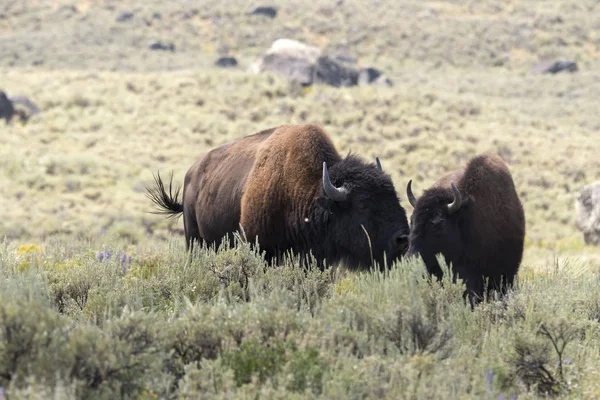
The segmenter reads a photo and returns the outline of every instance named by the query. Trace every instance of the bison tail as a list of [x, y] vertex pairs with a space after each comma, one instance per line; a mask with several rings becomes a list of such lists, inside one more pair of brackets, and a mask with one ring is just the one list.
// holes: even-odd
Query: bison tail
[[157, 214], [167, 215], [168, 218], [172, 218], [176, 217], [183, 212], [183, 203], [179, 203], [179, 195], [181, 188], [177, 187], [174, 193], [172, 184], [173, 174], [170, 176], [168, 193], [159, 173], [158, 173], [154, 178], [156, 185], [152, 188], [146, 187], [146, 196], [155, 204], [156, 209], [150, 213]]

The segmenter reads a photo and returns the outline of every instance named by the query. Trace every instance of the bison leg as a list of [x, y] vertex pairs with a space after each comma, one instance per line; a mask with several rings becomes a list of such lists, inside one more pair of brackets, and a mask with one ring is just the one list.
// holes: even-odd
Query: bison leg
[[203, 244], [203, 240], [200, 234], [195, 215], [187, 210], [184, 210], [184, 229], [186, 240], [186, 249], [191, 252], [194, 246]]

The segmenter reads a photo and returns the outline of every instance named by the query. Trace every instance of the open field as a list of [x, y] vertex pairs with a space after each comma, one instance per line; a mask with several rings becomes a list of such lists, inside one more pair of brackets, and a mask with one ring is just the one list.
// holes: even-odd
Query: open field
[[[600, 396], [598, 326], [600, 250], [586, 246], [574, 222], [574, 202], [582, 187], [599, 179], [600, 7], [597, 1], [415, 1], [271, 2], [280, 7], [276, 19], [245, 15], [249, 5], [239, 0], [224, 2], [94, 1], [22, 0], [0, 2], [0, 90], [30, 97], [44, 111], [26, 123], [0, 124], [0, 238], [7, 237], [0, 254], [0, 278], [0, 384], [19, 397], [58, 389], [67, 398], [81, 396], [167, 398], [180, 396], [233, 397], [283, 397], [370, 398], [497, 398], [500, 393], [532, 399], [540, 392], [529, 383], [544, 383], [519, 369], [519, 349], [530, 349], [529, 361], [541, 358], [555, 381], [551, 386], [561, 397], [590, 398]], [[404, 197], [409, 178], [417, 195], [447, 172], [461, 167], [471, 156], [487, 151], [498, 152], [508, 163], [526, 212], [527, 236], [519, 287], [504, 307], [494, 302], [472, 312], [462, 307], [456, 286], [430, 288], [419, 275], [420, 264], [398, 266], [385, 281], [377, 274], [334, 276], [329, 272], [304, 274], [291, 265], [275, 272], [259, 268], [259, 262], [244, 249], [210, 253], [189, 264], [183, 254], [182, 225], [148, 213], [152, 204], [143, 194], [155, 171], [172, 172], [179, 183], [193, 161], [215, 146], [283, 123], [319, 122], [329, 132], [341, 153], [352, 151], [368, 158], [380, 157], [410, 215], [412, 209]], [[384, 70], [394, 82], [394, 87], [300, 88], [274, 76], [249, 74], [244, 70], [279, 37], [298, 39]], [[540, 59], [564, 57], [578, 62], [579, 71], [573, 74], [539, 75], [530, 71]], [[561, 378], [551, 340], [540, 331], [540, 326], [570, 335]], [[21, 338], [31, 336], [31, 349], [50, 349], [43, 360], [31, 352], [6, 367], [22, 340], [7, 339], [13, 322]], [[241, 67], [227, 70], [213, 68], [214, 59], [225, 54], [236, 56]], [[175, 44], [175, 52], [150, 51], [146, 44], [155, 39]], [[251, 284], [239, 283], [242, 259], [252, 266]], [[427, 346], [415, 343], [414, 328], [434, 333]], [[106, 370], [82, 362], [92, 354], [106, 358]], [[130, 327], [143, 337], [141, 350], [130, 346]], [[132, 254], [132, 264], [122, 271], [119, 250]], [[108, 263], [98, 261], [97, 252], [109, 249], [116, 255]], [[134, 12], [130, 21], [115, 21], [124, 10]], [[401, 325], [398, 315], [420, 326]], [[181, 344], [169, 340], [180, 329]], [[488, 371], [495, 371], [491, 385], [487, 381]]]

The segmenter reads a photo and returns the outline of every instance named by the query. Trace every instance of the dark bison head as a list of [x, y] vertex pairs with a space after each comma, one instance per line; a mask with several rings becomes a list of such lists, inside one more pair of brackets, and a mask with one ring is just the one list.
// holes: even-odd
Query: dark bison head
[[407, 186], [407, 197], [414, 208], [411, 218], [410, 247], [407, 256], [420, 255], [426, 265], [427, 271], [441, 279], [442, 271], [436, 258], [436, 254], [443, 254], [447, 265], [452, 262], [453, 266], [458, 264], [463, 252], [463, 237], [464, 229], [461, 229], [465, 222], [468, 200], [462, 196], [457, 187], [452, 182], [450, 189], [439, 187], [430, 188], [417, 200], [411, 190], [411, 180]]
[[389, 265], [405, 254], [408, 249], [409, 228], [405, 210], [401, 205], [390, 177], [384, 173], [377, 158], [377, 164], [368, 164], [353, 156], [349, 156], [328, 168], [325, 162], [323, 166], [323, 183], [320, 195], [317, 201], [320, 206], [326, 209], [326, 218], [332, 246], [339, 253], [329, 256], [338, 259], [342, 259], [349, 268], [355, 268], [371, 265], [371, 257], [380, 266], [384, 266], [384, 258]]

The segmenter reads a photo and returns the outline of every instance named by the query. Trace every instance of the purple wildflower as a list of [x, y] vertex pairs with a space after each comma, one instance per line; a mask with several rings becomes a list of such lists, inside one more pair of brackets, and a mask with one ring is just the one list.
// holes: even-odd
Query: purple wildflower
[[128, 257], [126, 253], [123, 253], [121, 257], [121, 267], [124, 274], [127, 272], [128, 267], [132, 266], [131, 265], [132, 260], [132, 256], [130, 254]]
[[98, 259], [101, 263], [104, 260], [108, 261], [109, 260], [111, 256], [111, 252], [109, 250], [105, 250], [105, 251], [98, 253]]

